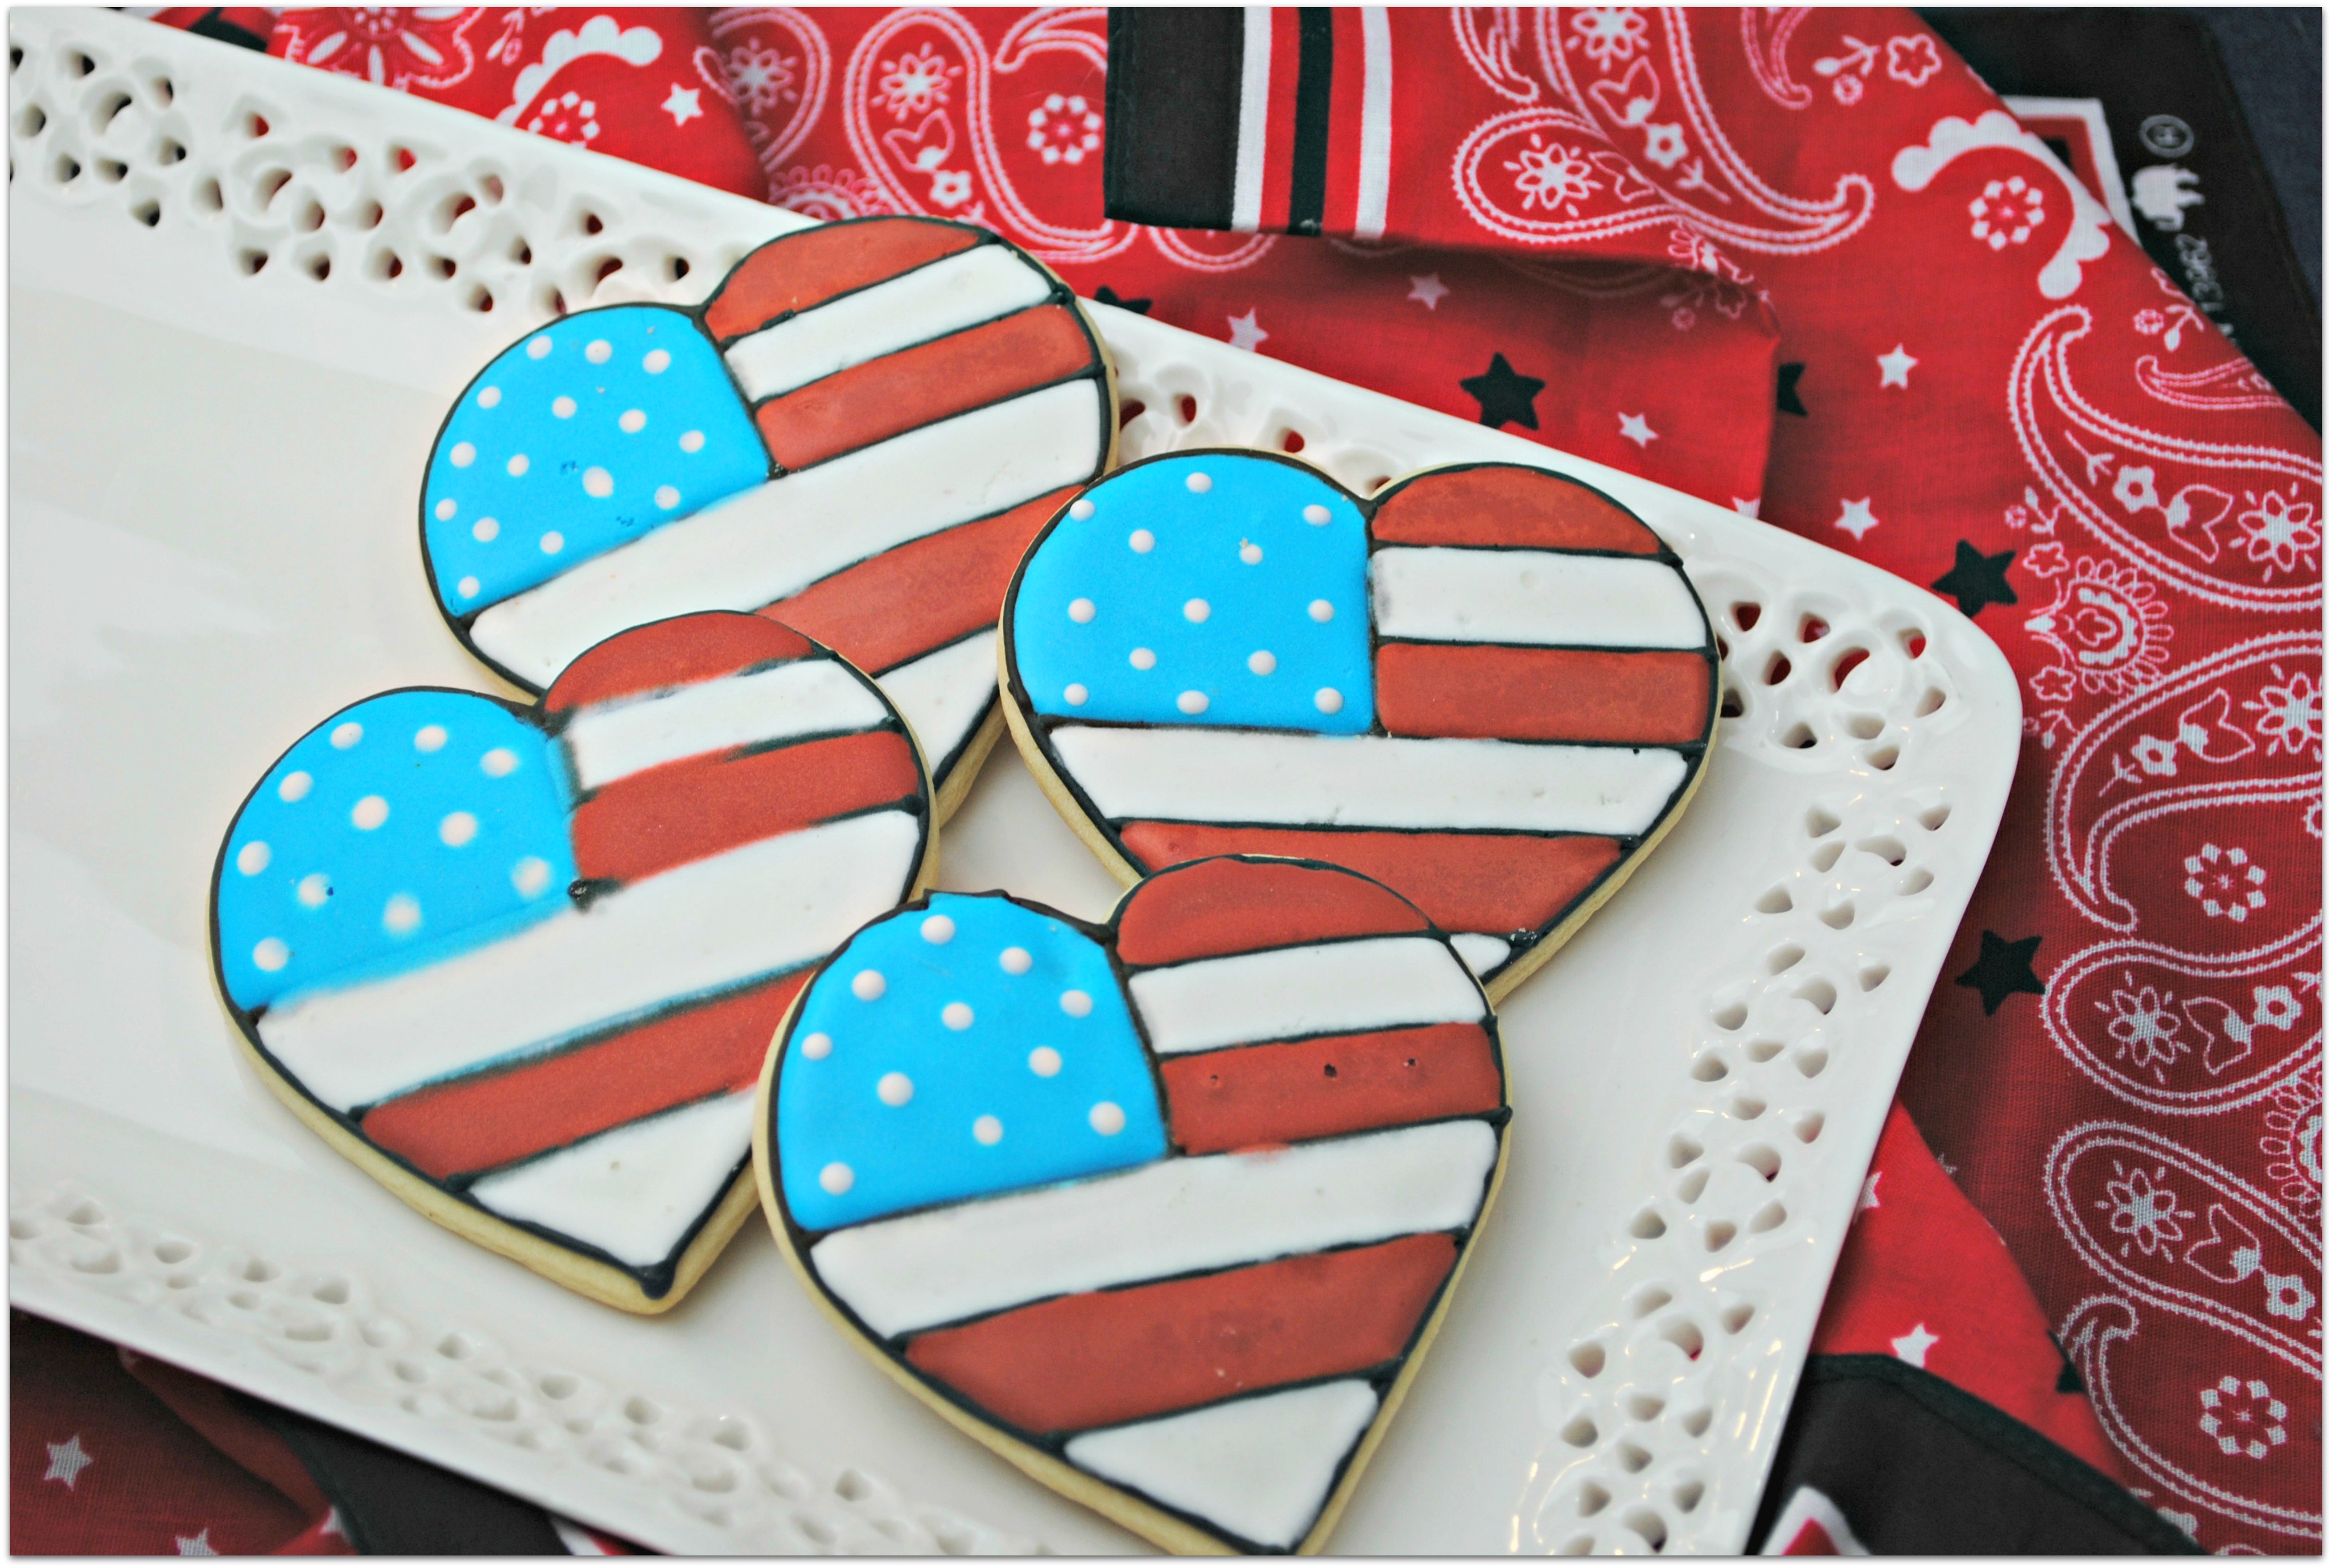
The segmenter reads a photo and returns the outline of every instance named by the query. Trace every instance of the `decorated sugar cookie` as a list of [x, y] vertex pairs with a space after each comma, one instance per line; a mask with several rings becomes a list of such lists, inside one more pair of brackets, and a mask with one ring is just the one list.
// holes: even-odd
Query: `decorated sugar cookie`
[[931, 869], [928, 777], [899, 715], [873, 682], [828, 651], [769, 618], [711, 612], [636, 627], [588, 651], [555, 681], [539, 708], [439, 688], [392, 691], [351, 705], [314, 728], [272, 767], [235, 817], [215, 873], [212, 944], [220, 990], [270, 1087], [339, 1150], [431, 1219], [588, 1295], [633, 1311], [663, 1311], [684, 1294], [751, 1209], [747, 1159], [752, 1089], [776, 1028], [814, 966], [853, 930], [918, 892]]
[[762, 611], [827, 644], [874, 675], [915, 729], [941, 788], [943, 817], [996, 738], [991, 631], [1009, 574], [1029, 540], [1072, 491], [1107, 470], [1117, 426], [1104, 351], [1066, 287], [1025, 253], [984, 228], [916, 216], [836, 223], [777, 238], [745, 257], [701, 309], [629, 304], [578, 312], [529, 335], [491, 362], [460, 397], [432, 450], [422, 502], [424, 549], [439, 607], [475, 654], [520, 685], [539, 692], [582, 650], [632, 626], [697, 610]]
[[1498, 1183], [1508, 1114], [1496, 1024], [1480, 986], [1439, 929], [1382, 884], [1318, 862], [1225, 856], [1180, 866], [1142, 882], [1099, 928], [1004, 894], [939, 894], [876, 921], [851, 938], [803, 991], [767, 1069], [754, 1136], [763, 1201], [793, 1262], [823, 1305], [887, 1371], [950, 1420], [1045, 1483], [1177, 1551], [1314, 1551], [1327, 1535], [1431, 1339]]
[[1204, 856], [1240, 851], [1316, 857], [1379, 877], [1430, 914], [1499, 997], [1551, 954], [1673, 824], [1702, 775], [1716, 720], [1716, 655], [1706, 614], [1673, 553], [1632, 513], [1582, 483], [1534, 468], [1492, 464], [1428, 470], [1361, 500], [1301, 462], [1251, 451], [1206, 451], [1154, 458], [1121, 470], [1073, 501], [1039, 537], [1016, 576], [1003, 620], [1007, 711], [1018, 741], [1064, 814], [1123, 880]]

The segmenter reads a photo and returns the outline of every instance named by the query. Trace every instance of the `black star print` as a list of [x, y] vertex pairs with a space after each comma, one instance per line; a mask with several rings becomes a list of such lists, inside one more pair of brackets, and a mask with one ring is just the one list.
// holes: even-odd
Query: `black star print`
[[1094, 297], [1097, 301], [1147, 315], [1153, 302], [1150, 298], [1129, 299], [1122, 298], [1110, 286], [1103, 285], [1096, 290]]
[[1806, 417], [1809, 412], [1801, 399], [1797, 389], [1800, 378], [1806, 368], [1805, 363], [1784, 363], [1778, 366], [1777, 408], [1779, 412]]
[[2042, 996], [2046, 990], [2032, 969], [2032, 960], [2042, 939], [2037, 935], [2013, 942], [2006, 941], [1989, 930], [1981, 932], [1981, 951], [1975, 964], [1955, 979], [1955, 984], [1979, 991], [1986, 1016], [1991, 1017], [2009, 996], [2019, 992]]
[[1984, 555], [1965, 540], [1956, 542], [1954, 566], [1930, 586], [1955, 599], [1962, 614], [1973, 618], [1988, 604], [2014, 606], [2019, 600], [2004, 577], [2017, 552], [2012, 550], [1996, 555]]
[[1536, 431], [1540, 426], [1534, 409], [1534, 399], [1546, 384], [1543, 379], [1517, 374], [1502, 353], [1494, 353], [1489, 368], [1480, 376], [1461, 379], [1458, 384], [1480, 406], [1480, 423], [1495, 429], [1510, 421], [1528, 429]]

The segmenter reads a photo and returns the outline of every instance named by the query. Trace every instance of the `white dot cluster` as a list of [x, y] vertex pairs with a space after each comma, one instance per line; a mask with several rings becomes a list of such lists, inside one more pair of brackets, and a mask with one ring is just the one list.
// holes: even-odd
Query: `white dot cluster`
[[[1193, 688], [1180, 691], [1173, 699], [1178, 712], [1193, 717], [1206, 713], [1211, 703], [1206, 692]], [[1250, 674], [1259, 678], [1272, 676], [1279, 666], [1276, 653], [1265, 647], [1252, 651], [1244, 662]], [[1091, 625], [1104, 611], [1094, 598], [1082, 595], [1070, 600], [1068, 618], [1079, 626]], [[1323, 687], [1314, 693], [1314, 706], [1324, 714], [1338, 713], [1344, 706], [1345, 695], [1334, 687]], [[1182, 617], [1192, 626], [1208, 623], [1214, 611], [1207, 598], [1192, 597], [1182, 605]], [[1157, 548], [1157, 538], [1150, 528], [1135, 528], [1127, 536], [1127, 547], [1136, 555], [1150, 555]], [[1135, 646], [1128, 654], [1129, 664], [1136, 671], [1148, 672], [1157, 668], [1160, 655], [1149, 646]], [[1084, 681], [1066, 683], [1061, 696], [1070, 707], [1082, 707], [1091, 699], [1091, 690]], [[1258, 566], [1266, 557], [1262, 546], [1242, 538], [1236, 548], [1238, 560], [1246, 566]], [[1214, 488], [1212, 477], [1201, 470], [1187, 474], [1184, 486], [1192, 494], [1206, 495]], [[1311, 600], [1307, 611], [1313, 622], [1325, 624], [1334, 619], [1334, 607], [1326, 598]], [[1326, 506], [1314, 502], [1303, 507], [1304, 521], [1314, 527], [1325, 526], [1333, 516]], [[1096, 511], [1092, 501], [1081, 497], [1068, 507], [1068, 517], [1080, 521], [1091, 519]]]
[[[408, 937], [422, 928], [425, 917], [420, 899], [410, 891], [397, 891], [385, 900], [380, 917], [381, 929], [393, 937]], [[509, 870], [512, 886], [530, 900], [548, 891], [554, 874], [550, 865], [538, 856], [527, 856], [516, 860]], [[368, 793], [351, 807], [349, 827], [361, 835], [375, 832], [388, 821], [394, 809], [387, 796]], [[474, 839], [480, 824], [473, 813], [459, 809], [444, 815], [437, 827], [438, 840], [448, 849], [464, 849]], [[320, 869], [304, 873], [294, 885], [294, 896], [304, 908], [320, 909], [334, 895], [330, 873]], [[251, 961], [264, 973], [279, 972], [290, 961], [293, 951], [285, 940], [272, 934], [255, 942]], [[266, 872], [274, 860], [272, 846], [263, 840], [252, 840], [236, 851], [234, 866], [245, 878]], [[314, 787], [311, 774], [297, 770], [279, 781], [275, 795], [287, 805], [305, 801]], [[505, 778], [518, 767], [518, 758], [506, 748], [495, 747], [481, 754], [480, 769], [489, 778]], [[435, 723], [423, 726], [410, 738], [414, 750], [427, 754], [438, 752], [448, 741], [447, 731]], [[334, 750], [351, 751], [364, 741], [365, 730], [352, 720], [336, 726], [328, 738]]]
[[[889, 1068], [875, 1077], [874, 1094], [884, 1105], [896, 1109], [911, 1104], [916, 1088], [908, 1074]], [[1088, 1108], [1086, 1122], [1098, 1134], [1114, 1136], [1125, 1128], [1127, 1118], [1123, 1107], [1104, 1099]], [[874, 968], [857, 970], [849, 980], [850, 992], [863, 1003], [879, 1002], [890, 990], [885, 977]], [[833, 1197], [846, 1194], [855, 1183], [856, 1174], [847, 1162], [836, 1161], [824, 1166], [817, 1176], [821, 1188]], [[1056, 1077], [1065, 1066], [1061, 1053], [1051, 1046], [1038, 1046], [1026, 1058], [1027, 1070], [1041, 1079]], [[969, 1129], [972, 1141], [982, 1147], [994, 1147], [1006, 1137], [1006, 1126], [996, 1114], [982, 1113], [973, 1119]], [[944, 914], [931, 914], [921, 923], [920, 934], [926, 942], [943, 946], [956, 938], [956, 923]], [[972, 1007], [961, 999], [943, 1004], [939, 1020], [948, 1030], [960, 1032], [970, 1029], [977, 1020]], [[1062, 991], [1056, 1001], [1062, 1012], [1074, 1019], [1090, 1017], [1094, 1005], [1089, 993], [1073, 989]], [[1033, 968], [1033, 956], [1024, 948], [1010, 945], [999, 952], [998, 964], [1005, 974], [1018, 977]], [[808, 1060], [823, 1061], [832, 1056], [836, 1043], [822, 1030], [802, 1037], [797, 1047]]]

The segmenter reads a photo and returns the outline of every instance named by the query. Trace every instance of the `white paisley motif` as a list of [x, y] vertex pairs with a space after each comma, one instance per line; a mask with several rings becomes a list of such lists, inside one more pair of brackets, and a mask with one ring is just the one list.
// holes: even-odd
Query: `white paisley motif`
[[2295, 1072], [2321, 1058], [2321, 1018], [2310, 1028], [2293, 989], [2293, 976], [2312, 974], [2322, 963], [2322, 921], [2319, 915], [2297, 931], [2260, 948], [2224, 956], [2191, 953], [2159, 942], [2115, 939], [2076, 951], [2049, 975], [2040, 1013], [2045, 1031], [2065, 1058], [2099, 1086], [2129, 1104], [2166, 1115], [2214, 1115], [2283, 1095]]
[[1538, 101], [1543, 91], [1540, 83], [1515, 68], [1515, 61], [1522, 42], [1522, 13], [1516, 6], [1467, 7], [1451, 7], [1451, 21], [1461, 54], [1486, 86], [1514, 103], [1527, 104]]
[[[1840, 176], [1828, 197], [1811, 199], [1789, 196], [1763, 180], [1725, 134], [1701, 81], [1692, 41], [1690, 14], [1666, 8], [1657, 14], [1686, 142], [1706, 149], [1706, 158], [1677, 158], [1682, 171], [1667, 178], [1661, 192], [1707, 234], [1737, 248], [1771, 253], [1808, 254], [1831, 248], [1857, 232], [1869, 220], [1875, 197], [1870, 181], [1859, 172]], [[1536, 38], [1542, 70], [1582, 115], [1593, 116], [1601, 107], [1619, 124], [1649, 127], [1648, 105], [1631, 122], [1623, 116], [1649, 95], [1638, 89], [1620, 103], [1605, 102], [1574, 77], [1563, 47], [1561, 13], [1552, 8], [1536, 14]], [[1728, 215], [1735, 196], [1759, 217]], [[1675, 143], [1663, 138], [1664, 156]]]
[[[2148, 1441], [2121, 1410], [2115, 1369], [2129, 1358], [2119, 1349], [2142, 1338], [2146, 1324], [2138, 1302], [2102, 1293], [2080, 1300], [2060, 1319], [2056, 1336], [2079, 1372], [2101, 1425], [2115, 1446], [2153, 1485], [2240, 1524], [2275, 1534], [2307, 1539], [2321, 1534], [2321, 1511], [2278, 1506], [2219, 1486], [2173, 1461]], [[2143, 1381], [2148, 1358], [2139, 1351], [2133, 1353]], [[2193, 1515], [2182, 1515], [2177, 1522], [2191, 1534]], [[2175, 1511], [2158, 1507], [2166, 1516]]]
[[1773, 7], [1743, 6], [1740, 14], [1744, 49], [1754, 79], [1767, 97], [1785, 109], [1804, 110], [1814, 100], [1811, 89], [1792, 80], [1784, 54], [1795, 31], [1811, 13], [1811, 7]]
[[[2302, 764], [2278, 776], [2220, 779], [2204, 777], [2146, 788], [2099, 808], [2116, 779], [2145, 779], [2146, 773], [2119, 764], [2120, 754], [2139, 737], [2130, 731], [2151, 714], [2190, 713], [2198, 700], [2241, 673], [2278, 658], [2295, 662], [2314, 656], [2318, 640], [2313, 633], [2286, 633], [2234, 644], [2117, 702], [2093, 717], [2066, 745], [2047, 792], [2049, 859], [2052, 876], [2079, 913], [2116, 931], [2133, 932], [2138, 923], [2139, 911], [2112, 887], [2111, 859], [2115, 840], [2126, 831], [2168, 814], [2275, 802], [2303, 804], [2321, 796], [2321, 776]], [[2098, 776], [2111, 774], [2101, 789]]]
[[[993, 60], [972, 23], [952, 8], [913, 8], [891, 12], [864, 34], [846, 66], [843, 91], [843, 126], [855, 155], [898, 212], [932, 212], [1001, 227], [1039, 259], [1050, 263], [1094, 263], [1119, 253], [1137, 239], [1137, 226], [1106, 219], [1096, 226], [1071, 226], [1041, 219], [1020, 197], [1002, 157], [994, 120], [994, 75], [1016, 72], [1038, 55], [1064, 51], [1080, 56], [1096, 75], [1106, 64], [1106, 45], [1094, 30], [1106, 21], [1103, 9], [1035, 12], [1016, 22], [999, 42]], [[927, 46], [920, 53], [903, 48], [904, 34], [920, 26], [941, 33], [964, 63], [961, 105], [942, 107]], [[894, 157], [903, 128], [878, 130], [870, 110], [913, 105], [920, 92], [932, 110], [906, 139], [915, 152]], [[968, 132], [971, 168], [951, 167], [956, 111]], [[909, 168], [924, 180], [920, 190], [904, 177]]]
[[[780, 193], [779, 169], [809, 135], [824, 110], [832, 81], [831, 52], [823, 33], [810, 15], [794, 7], [728, 9], [712, 13], [708, 22], [722, 72], [746, 112], [743, 122], [762, 167], [772, 177], [770, 199], [777, 205], [824, 217], [886, 210], [879, 206], [836, 214], [817, 206], [798, 206]], [[781, 121], [772, 125], [761, 118], [762, 111], [788, 100], [793, 107]]]
[[[2255, 586], [2232, 582], [2193, 563], [2217, 563], [2223, 550], [2213, 530], [2225, 516], [2233, 498], [2226, 490], [2198, 483], [2183, 486], [2165, 502], [2158, 493], [2155, 470], [2085, 446], [2076, 434], [2145, 459], [2258, 481], [2270, 476], [2321, 492], [2322, 463], [2282, 448], [2208, 442], [2158, 434], [2116, 418], [2084, 400], [2073, 385], [2068, 348], [2089, 333], [2094, 320], [2087, 308], [2069, 304], [2044, 314], [2020, 348], [2011, 373], [2008, 393], [2012, 422], [2029, 464], [2064, 508], [2125, 559], [2209, 601], [2246, 608], [2313, 612], [2322, 600], [2315, 582]], [[2142, 536], [2099, 502], [2094, 488], [2110, 471], [2116, 474], [2111, 492], [2126, 515], [2159, 512], [2170, 541], [2184, 552], [2184, 559]], [[2055, 435], [2078, 455], [2084, 473], [2077, 478], [2051, 442]]]
[[[1550, 108], [1511, 110], [1481, 122], [1459, 144], [1452, 168], [1453, 186], [1461, 203], [1478, 224], [1495, 234], [1537, 245], [1568, 245], [1674, 224], [1674, 215], [1658, 206], [1591, 215], [1533, 217], [1528, 210], [1534, 201], [1543, 201], [1552, 215], [1566, 189], [1572, 202], [1590, 193], [1575, 186], [1549, 186], [1556, 172], [1550, 161], [1559, 152], [1568, 155], [1563, 166], [1566, 170], [1576, 151], [1558, 142], [1548, 145], [1551, 134], [1600, 139], [1601, 134], [1591, 121], [1563, 110]], [[1492, 195], [1482, 182], [1486, 165], [1491, 172], [1504, 171], [1518, 194], [1512, 205]]]
[[[2109, 245], [2110, 215], [2052, 154], [2042, 141], [2003, 110], [1990, 110], [1973, 122], [1948, 116], [1935, 122], [1925, 144], [1901, 148], [1893, 161], [1891, 173], [1898, 187], [1914, 192], [1924, 191], [1945, 167], [1964, 154], [1983, 148], [2001, 148], [2027, 154], [2054, 176], [2063, 187], [2072, 209], [2072, 221], [2062, 242], [2039, 275], [2039, 290], [2047, 299], [2062, 300], [2080, 287], [2083, 263], [2104, 256]], [[1997, 250], [2011, 238], [2022, 244], [2023, 233], [2012, 228], [2004, 234], [1988, 227], [1987, 200], [1978, 204], [1975, 234]], [[2012, 221], [2031, 224], [2040, 221], [2040, 193], [2018, 191], [2015, 206], [2024, 215]], [[2000, 194], [1994, 189], [1986, 191], [1987, 199]]]

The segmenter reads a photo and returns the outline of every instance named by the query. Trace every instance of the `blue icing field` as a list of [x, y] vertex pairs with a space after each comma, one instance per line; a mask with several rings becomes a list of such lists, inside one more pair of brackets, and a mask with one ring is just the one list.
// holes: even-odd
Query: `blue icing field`
[[309, 732], [268, 774], [231, 829], [217, 892], [218, 931], [226, 990], [247, 1010], [305, 990], [421, 966], [567, 909], [574, 868], [563, 788], [542, 732], [486, 699], [458, 693], [416, 691], [387, 693], [353, 705]]
[[1020, 675], [1039, 713], [1060, 718], [1256, 727], [1341, 734], [1365, 732], [1373, 722], [1365, 520], [1346, 496], [1305, 468], [1265, 458], [1214, 454], [1152, 461], [1103, 481], [1079, 499], [1027, 563], [1014, 605], [1014, 652]]
[[912, 1208], [984, 1197], [1151, 1162], [1165, 1156], [1166, 1137], [1151, 1067], [1104, 950], [1074, 928], [997, 895], [933, 894], [926, 910], [907, 910], [862, 932], [830, 962], [803, 1000], [781, 1067], [775, 1114], [783, 1192], [795, 1221], [811, 1230], [849, 1225]]
[[768, 453], [715, 349], [688, 316], [663, 307], [626, 306], [588, 311], [563, 320], [504, 351], [465, 391], [433, 451], [425, 493], [425, 536], [442, 604], [457, 616], [475, 611], [769, 478]]

